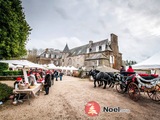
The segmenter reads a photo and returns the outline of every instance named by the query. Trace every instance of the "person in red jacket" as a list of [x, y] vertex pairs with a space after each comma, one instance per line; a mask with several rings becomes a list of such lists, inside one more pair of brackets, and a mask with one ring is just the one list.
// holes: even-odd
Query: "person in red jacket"
[[129, 66], [129, 68], [127, 70], [128, 73], [132, 73], [130, 74], [128, 74], [128, 76], [132, 75], [134, 71], [132, 68], [132, 66]]
[[132, 66], [129, 66], [129, 69], [128, 67], [127, 72], [134, 72], [134, 69], [133, 71]]

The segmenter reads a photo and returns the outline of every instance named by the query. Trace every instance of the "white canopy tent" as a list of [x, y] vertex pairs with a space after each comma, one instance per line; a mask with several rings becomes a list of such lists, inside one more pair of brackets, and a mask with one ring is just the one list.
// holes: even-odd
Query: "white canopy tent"
[[69, 70], [73, 71], [74, 70], [78, 70], [78, 68], [76, 68], [73, 66], [69, 67], [71, 66], [64, 67], [66, 66], [56, 66], [53, 64], [48, 64], [48, 67], [46, 68], [50, 69], [63, 70], [61, 71], [65, 70]]
[[73, 66], [69, 69], [74, 70], [78, 70], [78, 68], [76, 68]]
[[53, 64], [48, 64], [47, 68], [50, 69], [56, 69], [57, 67]]
[[24, 78], [26, 83], [28, 83], [28, 79], [26, 69], [24, 68], [36, 68], [45, 69], [45, 70], [47, 69], [42, 66], [38, 64], [36, 64], [26, 60], [0, 60], [1, 63], [6, 63], [10, 64], [23, 66], [23, 72]]
[[8, 64], [9, 66], [9, 68], [16, 69], [17, 67], [17, 66], [10, 63]]
[[23, 65], [23, 68], [36, 68], [45, 69], [46, 71], [46, 68], [41, 65], [33, 63], [29, 61], [25, 60], [0, 60], [0, 62], [5, 63], [11, 64], [15, 65], [19, 67], [21, 66], [22, 67]]
[[132, 66], [133, 69], [159, 69], [160, 67], [160, 52], [159, 52], [155, 54], [146, 60], [137, 64], [133, 65]]

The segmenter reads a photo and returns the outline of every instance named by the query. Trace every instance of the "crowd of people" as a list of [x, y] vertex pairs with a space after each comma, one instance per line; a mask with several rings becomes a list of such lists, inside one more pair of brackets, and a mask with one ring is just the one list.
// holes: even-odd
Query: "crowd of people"
[[[52, 87], [50, 86], [54, 84], [54, 78], [57, 82], [59, 77], [61, 82], [62, 80], [63, 72], [60, 70], [48, 70], [46, 71], [41, 69], [39, 70], [35, 70], [34, 73], [36, 80], [37, 81], [44, 81], [44, 88], [46, 93], [44, 94], [47, 95], [49, 94], [49, 88]], [[30, 70], [28, 73], [30, 74]], [[33, 72], [32, 69], [31, 72]]]

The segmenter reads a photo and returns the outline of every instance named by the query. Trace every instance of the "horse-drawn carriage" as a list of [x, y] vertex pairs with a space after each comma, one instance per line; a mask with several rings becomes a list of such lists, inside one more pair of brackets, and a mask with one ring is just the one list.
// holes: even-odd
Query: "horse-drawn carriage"
[[116, 85], [116, 89], [119, 93], [123, 93], [127, 92], [130, 98], [136, 101], [137, 100], [140, 98], [140, 93], [143, 92], [147, 92], [148, 96], [153, 100], [158, 101], [160, 101], [160, 77], [158, 75], [148, 74], [138, 74], [134, 72], [124, 72], [123, 75], [118, 73], [114, 74], [112, 74], [105, 72], [101, 72], [97, 70], [91, 70], [90, 72], [89, 70], [89, 75], [91, 75], [94, 79], [94, 87], [96, 87], [96, 82], [98, 82], [98, 86], [102, 86], [103, 84], [100, 84], [104, 82], [104, 86], [103, 88], [106, 88], [106, 85], [109, 85], [109, 87]]
[[116, 85], [116, 90], [121, 93], [129, 92], [128, 93], [129, 97], [134, 100], [136, 101], [137, 100], [140, 98], [140, 93], [143, 92], [147, 92], [148, 96], [153, 100], [158, 101], [160, 101], [160, 77], [157, 76], [159, 75], [145, 74], [135, 74], [137, 73], [134, 74], [130, 76], [124, 76], [122, 75], [118, 78], [120, 78], [118, 83]]

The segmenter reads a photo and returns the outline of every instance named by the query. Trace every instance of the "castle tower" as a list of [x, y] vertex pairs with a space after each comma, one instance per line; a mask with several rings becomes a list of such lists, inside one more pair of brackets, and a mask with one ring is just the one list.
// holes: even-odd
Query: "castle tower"
[[118, 69], [119, 69], [121, 64], [122, 64], [122, 59], [121, 61], [122, 58], [120, 57], [122, 57], [119, 53], [118, 40], [118, 36], [112, 33], [111, 36], [111, 47], [113, 51], [113, 55], [115, 59], [114, 60], [113, 68]]
[[67, 43], [63, 51], [63, 53], [69, 53], [69, 48]]
[[119, 53], [118, 40], [118, 36], [112, 33], [111, 36], [111, 47], [113, 51], [114, 54], [118, 54]]
[[67, 65], [67, 59], [66, 59], [68, 56], [70, 52], [68, 45], [67, 43], [63, 51], [62, 52], [62, 57], [61, 62], [62, 64], [60, 65], [65, 66]]

